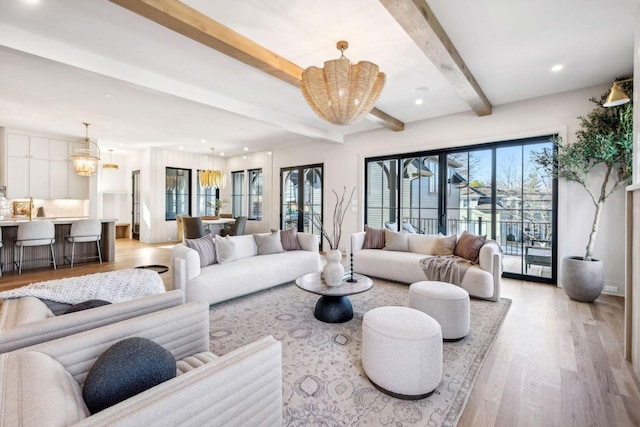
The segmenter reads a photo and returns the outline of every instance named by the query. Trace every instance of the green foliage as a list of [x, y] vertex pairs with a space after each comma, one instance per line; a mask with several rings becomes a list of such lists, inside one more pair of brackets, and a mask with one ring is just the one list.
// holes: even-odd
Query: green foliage
[[[581, 127], [576, 133], [576, 141], [572, 144], [566, 144], [558, 136], [554, 140], [557, 150], [545, 149], [532, 155], [533, 161], [551, 175], [581, 184], [589, 194], [596, 208], [593, 225], [589, 239], [585, 259], [590, 259], [600, 216], [600, 210], [605, 201], [617, 190], [628, 184], [632, 174], [633, 138], [633, 102], [613, 107], [603, 107], [602, 104], [608, 95], [608, 91], [599, 98], [589, 99], [597, 106], [585, 117], [578, 117]], [[603, 168], [604, 172], [601, 181], [588, 180], [595, 167]], [[631, 97], [633, 92], [632, 82], [619, 84], [625, 93]]]

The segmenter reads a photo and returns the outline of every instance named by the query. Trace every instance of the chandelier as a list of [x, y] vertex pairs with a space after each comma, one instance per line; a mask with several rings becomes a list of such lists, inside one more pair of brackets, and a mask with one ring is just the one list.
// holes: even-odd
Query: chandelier
[[[204, 188], [211, 188], [224, 189], [226, 186], [226, 176], [223, 170], [215, 169], [209, 170], [201, 170], [199, 173], [199, 178], [200, 186]], [[210, 148], [212, 152], [212, 158], [213, 154], [214, 148]]]
[[348, 47], [348, 43], [344, 41], [339, 41], [336, 48], [342, 52], [339, 59], [326, 61], [323, 69], [313, 66], [309, 67], [302, 72], [301, 88], [305, 99], [313, 111], [321, 118], [331, 123], [339, 125], [348, 125], [356, 123], [366, 116], [373, 107], [378, 99], [385, 82], [385, 73], [379, 72], [379, 68], [376, 64], [366, 61], [362, 61], [357, 64], [352, 64], [350, 60], [344, 56], [344, 52]]
[[74, 143], [72, 150], [72, 155], [74, 170], [76, 174], [83, 176], [91, 176], [96, 174], [98, 169], [98, 163], [100, 159], [100, 150], [98, 145], [89, 139], [88, 134], [88, 129], [89, 123], [84, 122], [86, 130], [86, 135], [84, 141]]

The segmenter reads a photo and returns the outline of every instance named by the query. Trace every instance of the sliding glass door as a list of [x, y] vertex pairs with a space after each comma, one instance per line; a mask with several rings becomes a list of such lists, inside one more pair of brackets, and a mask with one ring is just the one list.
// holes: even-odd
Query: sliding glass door
[[532, 163], [532, 154], [545, 148], [554, 148], [549, 136], [524, 140], [509, 141], [478, 146], [368, 159], [366, 163], [366, 180], [365, 221], [368, 226], [428, 234], [462, 234], [465, 230], [495, 240], [502, 246], [505, 276], [547, 282], [555, 282], [555, 212], [557, 187], [555, 181]]

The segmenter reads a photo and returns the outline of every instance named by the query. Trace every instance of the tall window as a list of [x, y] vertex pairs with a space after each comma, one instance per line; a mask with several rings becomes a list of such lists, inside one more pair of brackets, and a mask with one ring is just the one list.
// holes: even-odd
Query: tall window
[[262, 201], [263, 187], [262, 183], [263, 179], [262, 169], [252, 169], [247, 171], [249, 180], [248, 185], [248, 220], [262, 220]]
[[412, 233], [437, 234], [460, 234], [465, 231], [486, 236], [499, 242], [503, 250], [504, 276], [554, 284], [556, 275], [557, 229], [557, 182], [538, 168], [532, 160], [538, 151], [554, 148], [551, 137], [547, 136], [417, 153], [393, 155], [366, 159], [365, 223], [372, 227], [406, 230]]
[[243, 208], [244, 186], [244, 171], [237, 171], [231, 173], [232, 179], [232, 190], [231, 197], [232, 213], [234, 217], [237, 217], [243, 215]]
[[176, 219], [176, 215], [181, 214], [191, 214], [190, 198], [191, 178], [191, 169], [185, 169], [166, 167], [166, 174], [165, 183], [166, 187], [165, 194], [165, 220], [170, 221]]
[[200, 176], [201, 171], [199, 170], [197, 171], [198, 175], [197, 184], [196, 191], [197, 189], [196, 200], [196, 216], [209, 216], [213, 215], [214, 208], [208, 205], [208, 203], [214, 204], [216, 197], [216, 189], [211, 187], [202, 187], [200, 181]]

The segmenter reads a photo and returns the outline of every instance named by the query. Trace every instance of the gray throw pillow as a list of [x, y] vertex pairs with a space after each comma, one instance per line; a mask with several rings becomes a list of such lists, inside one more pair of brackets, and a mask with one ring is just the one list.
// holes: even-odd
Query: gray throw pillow
[[236, 247], [236, 243], [232, 240], [230, 236], [222, 237], [216, 234], [215, 239], [215, 244], [217, 259], [220, 264], [232, 262], [238, 259]]
[[385, 229], [385, 243], [384, 250], [395, 251], [399, 251], [408, 252], [408, 233], [405, 229], [399, 232], [395, 232], [387, 229]]
[[131, 337], [118, 342], [109, 347], [95, 362], [87, 374], [83, 388], [83, 397], [90, 412], [94, 414], [159, 384], [176, 376], [176, 363], [172, 353], [150, 339], [138, 337]]
[[297, 231], [294, 227], [286, 230], [280, 231], [280, 237], [283, 248], [285, 251], [300, 250], [301, 248], [298, 241], [297, 236]]
[[188, 247], [197, 251], [200, 257], [200, 266], [203, 267], [216, 263], [216, 254], [214, 238], [210, 233], [200, 238], [194, 239], [185, 239], [185, 245]]
[[277, 230], [267, 234], [253, 234], [257, 247], [258, 255], [264, 255], [285, 252], [282, 243], [281, 244], [280, 232], [281, 231]]
[[380, 229], [372, 228], [366, 225], [365, 226], [365, 236], [363, 245], [363, 249], [382, 249], [385, 245], [385, 229]]

